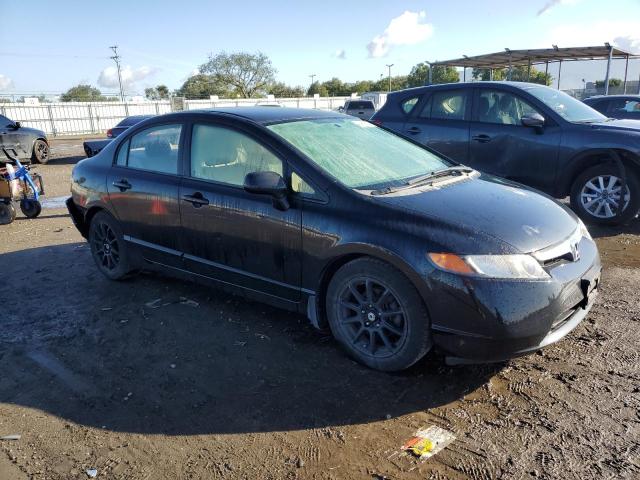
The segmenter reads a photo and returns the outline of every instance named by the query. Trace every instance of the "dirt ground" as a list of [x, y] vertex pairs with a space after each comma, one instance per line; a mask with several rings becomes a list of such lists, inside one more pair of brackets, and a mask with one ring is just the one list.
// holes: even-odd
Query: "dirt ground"
[[[403, 479], [640, 478], [640, 220], [622, 229], [593, 229], [605, 264], [601, 294], [589, 317], [566, 340], [535, 354], [497, 365], [447, 367], [438, 356], [430, 355], [408, 371], [390, 375], [369, 370], [348, 359], [331, 339], [316, 332], [304, 317], [233, 297], [212, 289], [157, 274], [144, 274], [124, 282], [109, 282], [95, 268], [86, 245], [57, 198], [68, 194], [70, 171], [82, 152], [77, 141], [55, 141], [56, 160], [37, 168], [45, 178], [49, 203], [38, 220], [20, 218], [10, 226], [0, 226], [0, 270], [4, 284], [0, 292], [0, 435], [20, 434], [20, 440], [0, 440], [0, 479], [88, 479], [86, 469], [96, 469], [100, 479]], [[433, 425], [448, 429], [458, 438], [448, 447], [424, 463], [401, 453], [399, 447], [418, 429]], [[159, 309], [145, 305], [158, 299]]]

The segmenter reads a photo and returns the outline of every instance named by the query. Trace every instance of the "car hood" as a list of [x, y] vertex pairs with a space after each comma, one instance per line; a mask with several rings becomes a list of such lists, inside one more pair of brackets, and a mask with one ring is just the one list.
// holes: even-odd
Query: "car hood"
[[37, 129], [29, 127], [24, 127], [22, 126], [16, 131], [23, 134], [27, 133], [39, 137], [46, 138], [46, 135], [44, 131]]
[[377, 197], [379, 201], [389, 206], [410, 211], [417, 215], [445, 221], [451, 224], [455, 224], [471, 233], [481, 232], [508, 244], [524, 254], [539, 250], [560, 242], [575, 232], [578, 225], [577, 217], [568, 209], [549, 197], [536, 191], [518, 184], [486, 175], [479, 177], [463, 180], [440, 187], [415, 188]]
[[624, 119], [607, 120], [607, 121], [590, 124], [591, 128], [599, 130], [607, 130], [630, 131], [640, 133], [640, 120]]

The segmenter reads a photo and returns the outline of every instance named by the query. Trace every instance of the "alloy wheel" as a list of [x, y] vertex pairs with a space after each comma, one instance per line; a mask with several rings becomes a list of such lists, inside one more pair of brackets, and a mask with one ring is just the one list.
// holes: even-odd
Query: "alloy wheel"
[[[619, 177], [612, 175], [598, 175], [588, 181], [584, 184], [580, 193], [580, 200], [583, 208], [591, 215], [598, 218], [608, 219], [616, 216], [620, 204], [622, 183]], [[630, 198], [630, 191], [628, 186], [625, 186], [624, 205], [622, 210], [626, 209], [629, 204]]]
[[346, 333], [347, 338], [352, 344], [354, 348], [365, 355], [380, 358], [391, 356], [400, 351], [408, 334], [407, 316], [405, 310], [392, 290], [381, 282], [367, 277], [352, 279], [345, 285], [338, 298], [338, 319], [340, 328]]
[[48, 156], [49, 149], [46, 143], [42, 142], [39, 142], [36, 148], [37, 152], [36, 156], [40, 161], [45, 160], [49, 157]]
[[120, 251], [117, 237], [115, 233], [109, 225], [101, 222], [97, 225], [94, 233], [93, 242], [95, 254], [101, 266], [111, 271], [117, 268], [120, 260]]

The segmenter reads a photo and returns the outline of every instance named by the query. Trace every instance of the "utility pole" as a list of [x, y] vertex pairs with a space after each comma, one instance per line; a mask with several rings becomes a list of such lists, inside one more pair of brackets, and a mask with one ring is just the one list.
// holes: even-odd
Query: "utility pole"
[[386, 66], [388, 69], [388, 91], [391, 92], [391, 67], [395, 65], [393, 64], [386, 64]]
[[114, 52], [114, 56], [109, 57], [115, 61], [117, 68], [118, 77], [120, 93], [121, 101], [124, 102], [124, 94], [122, 84], [121, 74], [120, 59], [121, 57], [118, 55], [117, 50], [118, 46], [113, 46], [109, 47]]
[[311, 79], [311, 83], [310, 88], [312, 87], [315, 82], [314, 81], [314, 80], [317, 75], [315, 74], [310, 74], [309, 76]]

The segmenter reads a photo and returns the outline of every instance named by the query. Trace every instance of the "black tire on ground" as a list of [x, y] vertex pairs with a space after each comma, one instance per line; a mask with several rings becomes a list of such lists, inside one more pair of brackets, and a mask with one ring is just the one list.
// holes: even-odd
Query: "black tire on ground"
[[327, 293], [326, 308], [329, 324], [333, 335], [353, 358], [371, 368], [383, 371], [396, 371], [408, 368], [424, 356], [432, 347], [430, 324], [427, 311], [422, 299], [413, 285], [402, 273], [387, 263], [368, 257], [364, 257], [351, 261], [340, 268], [330, 282]]
[[32, 161], [42, 164], [46, 164], [49, 160], [49, 146], [43, 139], [38, 139], [34, 142], [32, 156]]
[[112, 280], [119, 280], [125, 278], [132, 270], [129, 254], [126, 243], [123, 238], [122, 231], [116, 219], [108, 213], [103, 211], [96, 214], [91, 221], [89, 229], [89, 242], [92, 255], [95, 262], [99, 270], [108, 278]]
[[16, 210], [13, 204], [0, 202], [0, 225], [4, 225], [12, 223], [16, 217]]
[[28, 218], [35, 218], [39, 216], [41, 212], [42, 208], [40, 202], [33, 199], [22, 199], [20, 202], [20, 208], [23, 214]]
[[634, 170], [626, 168], [626, 181], [627, 191], [625, 201], [626, 205], [621, 214], [615, 215], [616, 211], [615, 206], [620, 200], [621, 181], [617, 165], [613, 163], [594, 165], [581, 173], [574, 182], [571, 189], [570, 198], [572, 209], [586, 222], [608, 225], [614, 225], [626, 223], [636, 215], [640, 209], [640, 182]]

